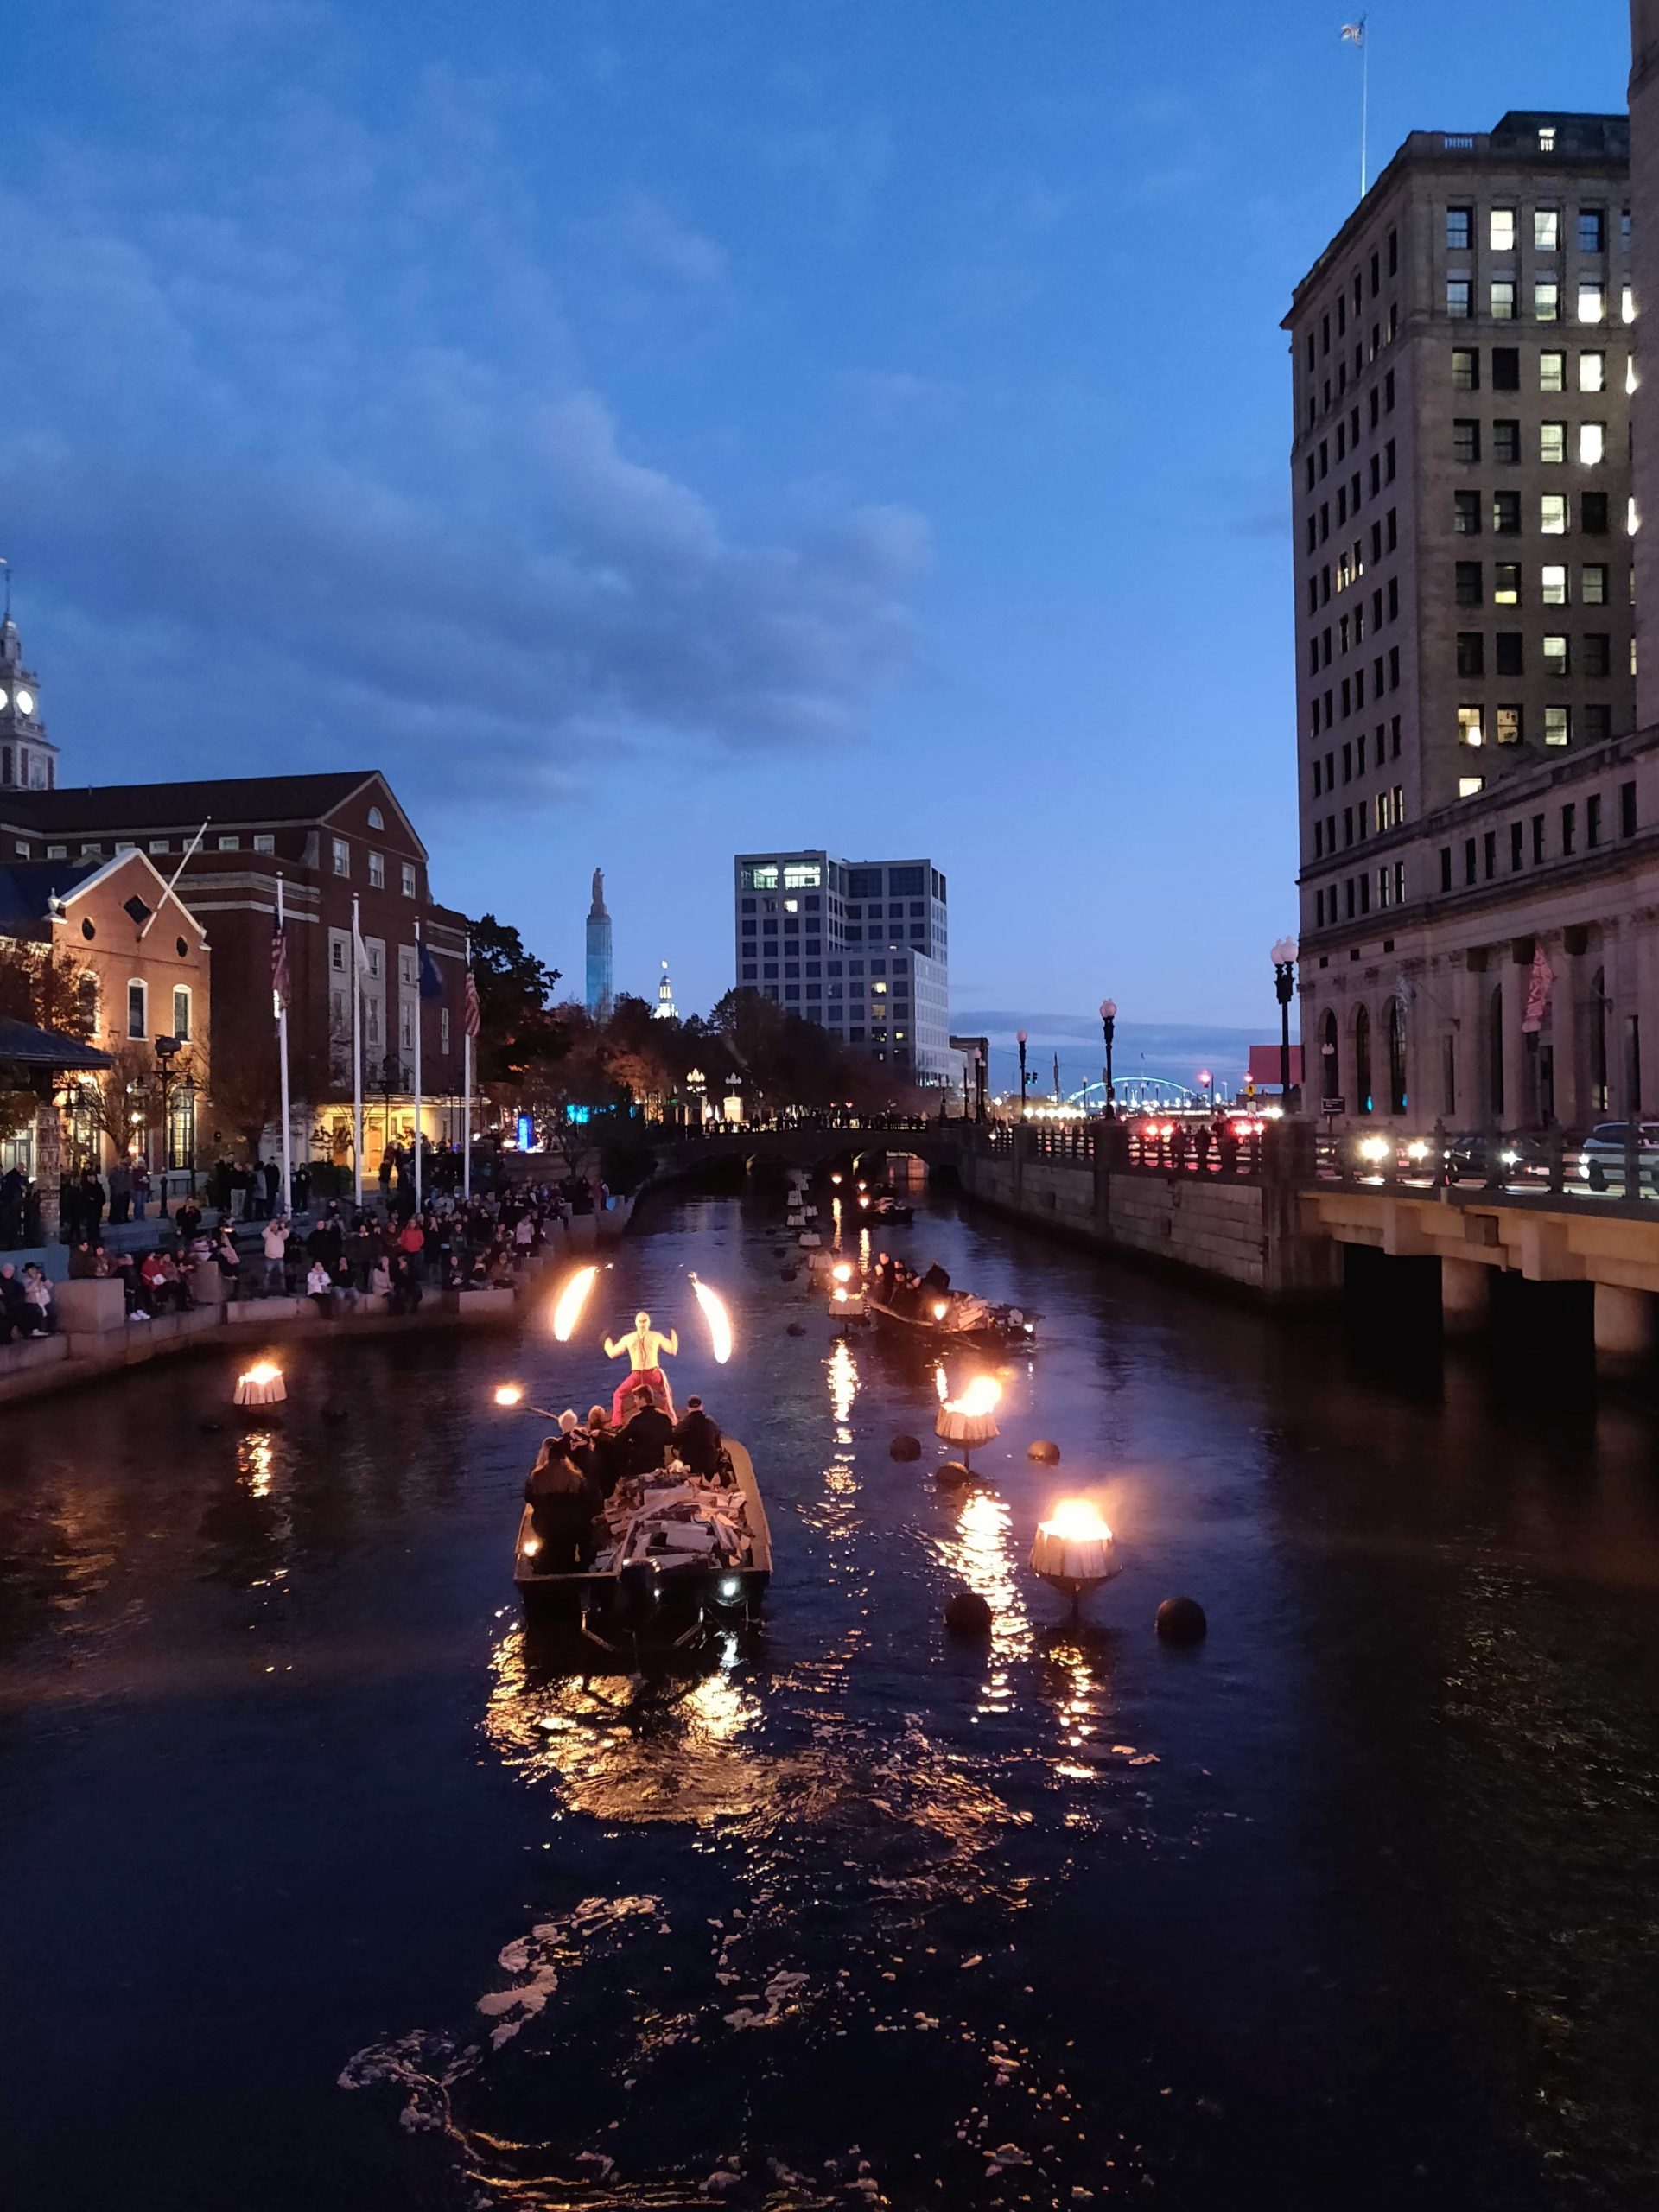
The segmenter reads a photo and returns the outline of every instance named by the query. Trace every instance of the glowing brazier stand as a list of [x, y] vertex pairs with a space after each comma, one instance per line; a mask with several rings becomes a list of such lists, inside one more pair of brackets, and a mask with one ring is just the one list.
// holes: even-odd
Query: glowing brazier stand
[[287, 1394], [283, 1372], [271, 1362], [260, 1362], [237, 1377], [234, 1391], [234, 1404], [238, 1408], [257, 1408], [285, 1402]]
[[936, 1434], [946, 1441], [957, 1444], [963, 1448], [963, 1465], [970, 1465], [971, 1449], [997, 1439], [1000, 1433], [994, 1410], [1001, 1397], [1001, 1385], [992, 1377], [982, 1376], [974, 1378], [956, 1399], [949, 1396], [943, 1367], [937, 1376], [941, 1402], [936, 1421]]
[[1038, 1528], [1030, 1559], [1032, 1571], [1070, 1599], [1075, 1613], [1082, 1595], [1111, 1580], [1122, 1570], [1116, 1556], [1113, 1533], [1096, 1508], [1086, 1499], [1065, 1500]]

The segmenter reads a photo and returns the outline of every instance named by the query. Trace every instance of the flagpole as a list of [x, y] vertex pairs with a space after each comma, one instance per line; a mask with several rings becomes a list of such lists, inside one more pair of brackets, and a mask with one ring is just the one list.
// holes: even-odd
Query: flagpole
[[[291, 1124], [287, 1007], [288, 986], [277, 994], [277, 1015], [282, 1126], [283, 1175], [283, 1213], [291, 1215], [292, 1199]], [[283, 965], [285, 976], [292, 975], [287, 957], [283, 875], [278, 871], [276, 881], [276, 906], [277, 927], [283, 938]]]
[[353, 1103], [353, 1161], [355, 1205], [360, 1209], [363, 1204], [363, 1087], [361, 983], [362, 951], [359, 923], [359, 900], [353, 893], [352, 961]]
[[423, 1093], [422, 1073], [423, 988], [421, 928], [417, 915], [414, 926], [416, 955], [416, 994], [414, 1034], [414, 1192], [416, 1211], [420, 1211], [423, 1194], [422, 1124]]
[[1367, 18], [1363, 15], [1358, 19], [1361, 31], [1362, 76], [1361, 185], [1360, 194], [1362, 200], [1368, 189], [1368, 98], [1369, 79], [1369, 40], [1367, 35]]
[[[470, 1024], [470, 1013], [463, 995], [463, 1057], [464, 1076], [463, 1118], [463, 1198], [469, 1202], [471, 1194], [471, 1148], [473, 1090], [473, 1040]], [[465, 940], [465, 976], [471, 977], [471, 945], [469, 934]]]

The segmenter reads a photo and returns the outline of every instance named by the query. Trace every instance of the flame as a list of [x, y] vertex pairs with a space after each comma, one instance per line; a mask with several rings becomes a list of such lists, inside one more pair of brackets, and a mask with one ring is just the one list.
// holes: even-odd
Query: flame
[[844, 1287], [838, 1284], [834, 1291], [834, 1301], [839, 1303], [849, 1303], [849, 1294]]
[[946, 1316], [949, 1309], [946, 1301], [934, 1301], [931, 1309], [933, 1318], [937, 1320], [943, 1320]]
[[842, 1262], [835, 1266], [832, 1270], [832, 1277], [835, 1281], [841, 1284], [848, 1283], [851, 1280], [854, 1271], [850, 1262]]
[[719, 1295], [700, 1280], [694, 1276], [692, 1285], [696, 1297], [709, 1323], [714, 1357], [717, 1364], [724, 1364], [730, 1359], [734, 1341], [730, 1318], [725, 1304]]
[[1112, 1531], [1092, 1501], [1086, 1498], [1071, 1498], [1062, 1501], [1040, 1524], [1043, 1531], [1065, 1541], [1083, 1542], [1112, 1540]]
[[949, 1389], [944, 1366], [941, 1363], [936, 1370], [936, 1385], [938, 1395], [941, 1405], [946, 1403], [949, 1395]]
[[994, 1376], [982, 1375], [973, 1378], [957, 1399], [944, 1399], [946, 1411], [970, 1417], [980, 1417], [991, 1414], [1001, 1396], [1001, 1385]]
[[280, 1379], [282, 1371], [277, 1366], [268, 1361], [262, 1361], [251, 1367], [240, 1379], [245, 1382], [264, 1386]]
[[524, 1395], [524, 1385], [514, 1382], [499, 1385], [494, 1392], [494, 1402], [497, 1406], [505, 1408], [516, 1406], [522, 1402]]
[[553, 1332], [556, 1340], [562, 1343], [569, 1341], [582, 1317], [582, 1312], [598, 1271], [597, 1266], [591, 1264], [576, 1271], [561, 1290], [554, 1310]]

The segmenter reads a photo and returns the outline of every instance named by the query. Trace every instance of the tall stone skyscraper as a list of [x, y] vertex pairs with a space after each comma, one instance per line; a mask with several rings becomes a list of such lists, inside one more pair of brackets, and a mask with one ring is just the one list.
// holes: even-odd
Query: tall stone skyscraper
[[[1637, 727], [1646, 731], [1659, 724], [1659, 420], [1655, 417], [1656, 387], [1649, 353], [1637, 336], [1636, 389], [1631, 405], [1633, 492], [1637, 520], [1642, 524], [1636, 539]], [[1631, 0], [1632, 67], [1629, 85], [1632, 280], [1638, 302], [1659, 298], [1659, 0]]]
[[612, 922], [604, 901], [602, 870], [595, 868], [592, 880], [592, 902], [586, 926], [586, 1007], [590, 1015], [601, 1022], [609, 1018], [613, 1005]]

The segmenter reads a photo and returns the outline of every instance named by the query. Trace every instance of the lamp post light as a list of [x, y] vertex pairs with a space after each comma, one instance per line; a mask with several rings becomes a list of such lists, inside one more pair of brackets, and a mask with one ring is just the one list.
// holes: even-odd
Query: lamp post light
[[1102, 1021], [1105, 1058], [1104, 1072], [1105, 1103], [1104, 1107], [1105, 1119], [1116, 1119], [1115, 1094], [1113, 1077], [1113, 1054], [1116, 1007], [1115, 1001], [1108, 999], [1102, 1001], [1099, 1010]]
[[1275, 969], [1275, 989], [1281, 1015], [1281, 1105], [1287, 1115], [1290, 1109], [1290, 1047], [1289, 1027], [1290, 1008], [1294, 992], [1294, 972], [1299, 950], [1297, 939], [1287, 937], [1274, 944], [1269, 955]]
[[186, 1163], [188, 1170], [190, 1196], [194, 1199], [195, 1193], [196, 1166], [195, 1155], [195, 1107], [199, 1087], [193, 1075], [187, 1073], [180, 1084], [180, 1095], [185, 1104], [186, 1111], [185, 1125], [188, 1135]]
[[154, 1039], [154, 1050], [158, 1066], [158, 1077], [161, 1096], [160, 1122], [161, 1131], [160, 1219], [168, 1219], [168, 1195], [167, 1177], [170, 1161], [170, 1135], [169, 1096], [171, 1085], [177, 1080], [171, 1064], [180, 1049], [180, 1039], [164, 1034]]
[[1022, 1027], [1017, 1033], [1020, 1088], [1020, 1118], [1023, 1123], [1026, 1117], [1028, 1077], [1027, 1051], [1029, 1033]]

